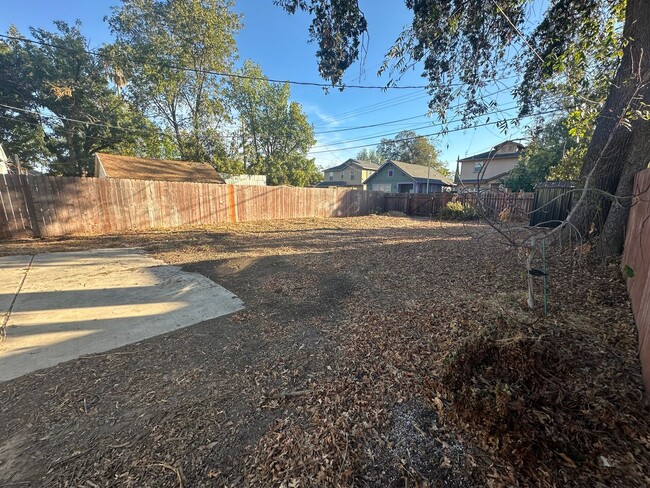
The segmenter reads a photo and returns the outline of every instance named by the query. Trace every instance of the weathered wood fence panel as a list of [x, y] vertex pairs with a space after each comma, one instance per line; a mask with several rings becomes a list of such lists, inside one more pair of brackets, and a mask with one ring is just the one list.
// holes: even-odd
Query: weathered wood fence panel
[[627, 286], [638, 332], [640, 362], [641, 362], [646, 399], [650, 402], [650, 168], [637, 173], [635, 180], [633, 205], [629, 215], [624, 252], [622, 258], [622, 265], [628, 267], [631, 275], [627, 277]]
[[566, 219], [573, 205], [573, 197], [575, 186], [574, 182], [564, 181], [553, 181], [539, 184], [535, 188], [533, 207], [530, 217], [530, 226], [549, 227], [557, 227]]
[[456, 194], [447, 192], [431, 194], [419, 194], [415, 193], [405, 194], [384, 194], [384, 211], [396, 211], [415, 216], [431, 216], [436, 214], [438, 210], [452, 201], [458, 201], [468, 206], [478, 206], [488, 217], [498, 217], [507, 209], [509, 216], [518, 218], [527, 219], [532, 209], [533, 199], [533, 193], [502, 193], [485, 191], [487, 192]]
[[113, 233], [128, 230], [137, 230], [272, 219], [366, 215], [383, 208], [383, 193], [338, 188], [324, 189], [282, 187], [238, 186], [203, 183], [41, 176], [1, 175], [0, 180], [0, 238], [5, 239], [38, 236], [52, 236]]
[[458, 200], [462, 202], [464, 205], [477, 207], [480, 213], [491, 218], [495, 218], [505, 217], [511, 219], [528, 219], [533, 207], [534, 194], [521, 192], [517, 193], [505, 193], [494, 191], [483, 191], [476, 193], [469, 192], [458, 195]]

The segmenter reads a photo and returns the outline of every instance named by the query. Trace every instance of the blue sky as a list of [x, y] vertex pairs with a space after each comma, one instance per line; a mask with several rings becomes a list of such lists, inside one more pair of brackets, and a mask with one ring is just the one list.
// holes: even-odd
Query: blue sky
[[[353, 89], [325, 91], [316, 87], [295, 86], [291, 87], [292, 99], [301, 103], [315, 129], [317, 142], [311, 153], [320, 167], [333, 166], [350, 157], [354, 157], [360, 149], [356, 146], [377, 144], [382, 136], [391, 138], [399, 130], [414, 129], [420, 134], [431, 134], [440, 130], [435, 118], [426, 117], [428, 96], [424, 90], [365, 90]], [[243, 28], [237, 39], [240, 61], [251, 59], [262, 67], [263, 72], [270, 78], [320, 82], [315, 54], [318, 46], [308, 43], [309, 17], [304, 14], [288, 15], [271, 0], [238, 0], [235, 10], [243, 15]], [[5, 32], [13, 23], [23, 34], [27, 34], [29, 26], [52, 29], [54, 20], [73, 22], [78, 18], [83, 24], [83, 31], [94, 48], [112, 40], [103, 18], [110, 13], [111, 6], [119, 5], [119, 0], [63, 0], [55, 3], [50, 0], [2, 0], [3, 14], [0, 19], [0, 31]], [[410, 19], [410, 13], [400, 0], [363, 0], [359, 3], [369, 23], [369, 39], [364, 76], [358, 64], [350, 68], [345, 78], [345, 82], [368, 85], [384, 85], [387, 77], [377, 78], [376, 73], [386, 52]], [[506, 138], [519, 138], [526, 135], [523, 127], [502, 134], [495, 126], [487, 126], [436, 137], [432, 141], [442, 152], [442, 159], [454, 170], [456, 158], [484, 151]], [[404, 85], [424, 85], [424, 81], [417, 66], [414, 71], [407, 73], [398, 84]], [[494, 97], [502, 108], [514, 107], [510, 95], [505, 90]], [[372, 128], [348, 130], [356, 127], [383, 123], [406, 118], [411, 120]], [[486, 91], [495, 92], [504, 88], [502, 83]]]

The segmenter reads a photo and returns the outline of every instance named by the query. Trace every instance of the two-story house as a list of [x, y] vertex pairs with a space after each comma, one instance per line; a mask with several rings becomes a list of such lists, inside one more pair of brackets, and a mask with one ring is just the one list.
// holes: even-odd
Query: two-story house
[[500, 185], [500, 180], [509, 174], [516, 166], [526, 147], [514, 141], [508, 140], [495, 146], [489, 151], [458, 160], [458, 164], [455, 182], [459, 191], [467, 190], [486, 189], [499, 189]]
[[369, 161], [362, 161], [354, 159], [350, 159], [335, 167], [328, 168], [323, 171], [324, 175], [324, 180], [317, 185], [319, 187], [340, 186], [353, 187], [361, 189], [365, 189], [363, 182], [369, 177], [378, 169], [380, 165]]

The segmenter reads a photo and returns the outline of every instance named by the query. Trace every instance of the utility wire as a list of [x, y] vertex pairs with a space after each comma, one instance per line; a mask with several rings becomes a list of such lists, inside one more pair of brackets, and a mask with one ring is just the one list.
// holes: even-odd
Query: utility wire
[[[320, 146], [316, 145], [314, 149], [328, 148], [343, 144], [382, 137], [398, 134], [406, 130], [410, 130], [413, 131], [425, 128], [445, 126], [445, 123], [429, 123], [419, 126], [380, 134], [376, 134], [353, 139], [349, 139], [342, 141], [337, 141], [330, 144], [325, 144]], [[477, 116], [471, 118], [477, 118], [483, 116], [487, 116], [504, 113], [517, 108], [516, 104], [507, 108], [502, 108], [498, 110], [477, 115]], [[458, 120], [453, 120], [449, 122], [454, 122]]]
[[[152, 66], [157, 66], [180, 71], [191, 72], [212, 75], [226, 78], [243, 79], [263, 81], [301, 86], [309, 86], [321, 88], [334, 88], [341, 89], [346, 88], [363, 89], [386, 90], [393, 89], [397, 90], [416, 89], [426, 89], [428, 85], [397, 85], [391, 84], [383, 85], [331, 84], [315, 82], [276, 79], [264, 77], [259, 77], [240, 74], [180, 66], [172, 64], [158, 62], [154, 63], [143, 60], [132, 60], [138, 64]], [[43, 46], [75, 52], [79, 51], [67, 47], [47, 42], [15, 36], [0, 34], [0, 38], [4, 38], [10, 40], [30, 43]], [[86, 54], [102, 58], [108, 57], [107, 55], [96, 51], [86, 50], [82, 50]]]
[[[152, 66], [157, 66], [181, 71], [213, 75], [226, 78], [244, 79], [303, 86], [310, 86], [322, 88], [337, 88], [342, 89], [346, 88], [365, 89], [383, 90], [396, 89], [429, 89], [430, 85], [397, 85], [389, 83], [385, 85], [371, 85], [333, 84], [301, 81], [285, 79], [275, 79], [262, 76], [258, 77], [236, 73], [222, 72], [196, 68], [192, 68], [165, 63], [158, 62], [154, 63], [140, 59], [133, 60], [136, 64]], [[64, 50], [71, 52], [77, 52], [77, 50], [63, 46], [43, 41], [4, 34], [0, 34], [0, 38]], [[95, 51], [83, 49], [82, 52], [96, 57], [103, 58], [110, 57], [105, 54]], [[465, 85], [459, 82], [450, 84], [451, 87], [459, 87]], [[517, 76], [510, 76], [502, 79], [503, 80], [513, 78]]]
[[[402, 105], [407, 102], [429, 97], [428, 91], [423, 94], [415, 93], [404, 95], [370, 105], [360, 107], [353, 110], [332, 115], [326, 119], [328, 120], [314, 125], [315, 128], [324, 127], [334, 122], [369, 113], [379, 110], [383, 110], [393, 106], [397, 106]], [[484, 95], [478, 98], [482, 98], [512, 89], [512, 86], [505, 86], [496, 92]], [[495, 83], [499, 83], [503, 81], [518, 78], [518, 75], [512, 75], [507, 77], [491, 80]], [[382, 108], [373, 109], [373, 107], [382, 105]], [[453, 109], [458, 107], [449, 107]], [[464, 103], [459, 106], [466, 105]]]
[[[467, 127], [460, 126], [452, 129], [439, 131], [434, 133], [424, 134], [406, 138], [395, 139], [396, 142], [406, 141], [426, 137], [432, 137], [458, 131], [469, 130], [474, 128], [495, 125], [502, 121], [496, 121], [494, 122], [488, 122]], [[565, 110], [562, 108], [533, 114], [527, 117], [533, 117], [556, 113]], [[344, 148], [345, 150], [376, 146], [376, 144], [366, 144], [354, 146]], [[328, 152], [327, 150], [319, 151], [310, 151], [310, 155]], [[510, 119], [502, 119], [510, 122], [518, 120], [517, 116]]]
[[496, 0], [492, 0], [492, 2], [497, 8], [500, 13], [507, 21], [509, 23], [516, 33], [527, 46], [542, 63], [544, 63], [544, 60], [534, 47], [530, 44], [528, 40], [507, 15], [501, 7]]
[[[42, 113], [38, 111], [20, 108], [0, 103], [0, 107], [10, 110], [32, 114], [37, 115], [40, 117], [47, 119], [56, 119], [79, 123], [111, 129], [126, 130], [137, 133], [139, 131], [133, 131], [132, 129], [113, 125], [100, 123], [96, 123], [91, 121], [76, 119], [58, 115], [47, 115]], [[140, 133], [145, 134], [145, 131]]]
[[[385, 122], [363, 126], [356, 126], [325, 131], [319, 131], [315, 132], [315, 135], [347, 131], [360, 129], [373, 127], [390, 124], [423, 117], [429, 115], [430, 112], [427, 112], [421, 115]], [[506, 87], [491, 93], [490, 93], [477, 97], [481, 100], [484, 100], [488, 97], [496, 95], [501, 93], [510, 89], [510, 87]], [[469, 102], [464, 102], [453, 107], [453, 110], [457, 110], [462, 107], [467, 105]]]

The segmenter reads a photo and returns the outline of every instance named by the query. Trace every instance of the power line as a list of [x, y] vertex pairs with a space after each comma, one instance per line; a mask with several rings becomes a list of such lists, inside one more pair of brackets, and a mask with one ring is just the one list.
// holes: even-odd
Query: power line
[[[334, 142], [330, 144], [325, 144], [320, 147], [316, 146], [314, 147], [317, 149], [355, 142], [364, 140], [375, 139], [381, 137], [397, 134], [406, 130], [410, 130], [412, 131], [430, 127], [438, 127], [446, 125], [445, 123], [431, 123], [423, 125], [386, 133], [378, 134], [340, 141]], [[478, 115], [471, 118], [479, 118], [477, 117], [499, 114], [510, 111], [517, 108], [516, 104], [513, 106]], [[458, 119], [450, 121], [450, 122], [454, 122]]]
[[[420, 94], [409, 94], [373, 104], [343, 113], [330, 119], [330, 121], [320, 125], [326, 125], [332, 122], [381, 110], [405, 103], [406, 99], [409, 101], [429, 97], [427, 92]], [[310, 85], [331, 88], [331, 85], [321, 83], [301, 82], [286, 80], [278, 80], [261, 77], [255, 77], [233, 73], [226, 73], [167, 65], [173, 69], [244, 79], [266, 80], [271, 82]], [[2, 38], [41, 45], [69, 51], [75, 51], [67, 47], [41, 41], [0, 34]], [[123, 127], [91, 122], [86, 120], [80, 120], [56, 115], [57, 119], [120, 130], [130, 130]], [[5, 106], [6, 108], [35, 114], [45, 118], [56, 118], [34, 111], [29, 111], [15, 107]], [[377, 86], [345, 85], [346, 87], [369, 88], [386, 88]], [[106, 56], [95, 51], [83, 50], [87, 54], [100, 57]], [[325, 131], [315, 134], [352, 130], [357, 128], [345, 128], [337, 130]], [[424, 86], [400, 87], [392, 86], [392, 88], [427, 88]], [[510, 88], [506, 87], [486, 96], [497, 94]], [[368, 126], [360, 126], [359, 128], [369, 128], [373, 126], [379, 126], [384, 124], [372, 124]], [[509, 76], [497, 81], [514, 78], [517, 76]], [[410, 120], [418, 117], [409, 117], [398, 121]], [[143, 64], [153, 64], [144, 62]]]
[[[329, 116], [326, 121], [314, 125], [314, 128], [325, 127], [334, 122], [369, 113], [390, 108], [390, 107], [402, 105], [405, 103], [428, 97], [430, 93], [426, 92], [422, 94], [414, 93], [400, 96], [370, 105], [360, 107], [356, 109]], [[506, 91], [513, 87], [505, 86], [495, 92], [481, 96], [480, 99]], [[518, 78], [518, 75], [511, 75], [502, 78], [491, 80], [495, 83]], [[459, 106], [466, 105], [464, 103]]]
[[[235, 73], [222, 72], [196, 68], [192, 68], [166, 63], [158, 62], [154, 63], [144, 60], [134, 60], [138, 64], [152, 66], [157, 66], [176, 70], [217, 76], [226, 78], [243, 79], [263, 81], [301, 86], [308, 86], [331, 89], [332, 88], [341, 89], [348, 88], [361, 89], [388, 90], [427, 89], [428, 85], [400, 85], [388, 84], [383, 86], [377, 85], [364, 85], [332, 84], [291, 80], [286, 80], [252, 76]], [[0, 37], [5, 39], [23, 42], [75, 52], [78, 52], [70, 48], [43, 41], [1, 34]], [[102, 58], [108, 57], [105, 54], [89, 50], [81, 50], [86, 54]]]
[[[457, 127], [452, 129], [440, 131], [434, 133], [424, 134], [406, 138], [394, 139], [397, 142], [412, 140], [424, 137], [432, 137], [445, 134], [452, 132], [456, 132], [470, 129], [498, 124], [501, 121], [497, 121], [493, 122], [488, 122], [468, 127]], [[565, 109], [556, 109], [552, 110], [529, 115], [530, 117], [540, 116], [563, 111]], [[375, 146], [377, 144], [365, 144], [343, 148], [346, 150]], [[308, 154], [318, 154], [328, 152], [326, 149], [322, 151], [312, 151]], [[503, 119], [510, 122], [518, 120], [517, 116], [510, 119]]]
[[[21, 112], [37, 115], [40, 117], [47, 119], [56, 119], [79, 123], [106, 128], [113, 129], [123, 130], [127, 130], [131, 132], [137, 132], [139, 131], [134, 131], [130, 128], [121, 127], [108, 124], [96, 123], [91, 121], [76, 119], [58, 115], [49, 115], [43, 114], [38, 111], [20, 108], [0, 103], [0, 107], [7, 108], [5, 109]], [[140, 134], [147, 134], [144, 131]]]
[[322, 126], [330, 124], [335, 121], [339, 121], [367, 113], [383, 109], [428, 97], [428, 93], [426, 91], [423, 93], [412, 93], [385, 100], [371, 104], [362, 106], [355, 109], [328, 116], [326, 121], [316, 125], [317, 126]]
[[492, 0], [492, 2], [497, 8], [500, 13], [512, 27], [516, 33], [521, 39], [529, 48], [542, 63], [546, 62], [544, 60], [534, 47], [533, 47], [522, 33], [515, 25], [512, 21], [503, 10], [496, 0]]
[[[383, 125], [390, 125], [390, 124], [423, 117], [429, 115], [429, 112], [424, 113], [424, 114], [391, 121], [368, 125], [362, 126], [358, 126], [336, 129], [325, 131], [319, 131], [315, 132], [315, 136], [316, 135], [339, 132], [375, 127]], [[494, 96], [499, 94], [510, 89], [510, 87], [506, 87], [491, 93], [490, 93], [477, 97], [481, 100], [484, 100], [488, 97]], [[462, 107], [467, 105], [469, 102], [464, 102], [454, 107], [454, 110], [457, 110]]]
[[314, 132], [315, 135], [319, 135], [332, 133], [349, 131], [375, 127], [392, 124], [424, 117], [430, 114], [428, 112], [423, 114], [419, 115], [391, 121], [373, 124], [362, 126], [349, 127], [345, 128]]

